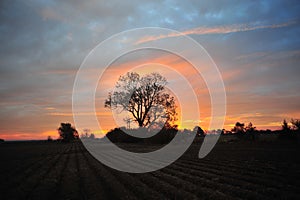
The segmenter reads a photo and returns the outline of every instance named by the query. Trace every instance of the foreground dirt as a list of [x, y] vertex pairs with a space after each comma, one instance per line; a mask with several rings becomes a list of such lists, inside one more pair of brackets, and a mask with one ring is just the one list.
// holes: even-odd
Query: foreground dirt
[[[300, 149], [298, 143], [288, 142], [271, 142], [267, 143], [257, 142], [238, 142], [217, 144], [213, 151], [205, 158], [200, 160], [196, 157], [201, 145], [194, 144], [182, 158], [166, 168], [155, 172], [142, 174], [133, 174], [121, 172], [111, 169], [98, 162], [88, 153], [80, 142], [65, 144], [53, 142], [16, 142], [14, 143], [4, 143], [0, 145], [0, 155], [1, 159], [0, 172], [0, 199], [300, 199]], [[143, 145], [131, 145], [128, 149], [143, 149]]]

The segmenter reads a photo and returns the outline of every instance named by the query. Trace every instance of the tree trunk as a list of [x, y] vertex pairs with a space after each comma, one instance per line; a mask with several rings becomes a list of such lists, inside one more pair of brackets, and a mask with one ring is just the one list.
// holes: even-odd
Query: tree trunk
[[143, 121], [138, 121], [139, 127], [143, 127]]

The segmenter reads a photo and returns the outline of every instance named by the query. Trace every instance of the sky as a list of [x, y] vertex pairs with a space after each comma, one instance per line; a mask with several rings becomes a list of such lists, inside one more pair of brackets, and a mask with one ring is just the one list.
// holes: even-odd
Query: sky
[[[237, 121], [247, 123], [251, 121], [258, 129], [279, 129], [283, 119], [300, 118], [300, 38], [300, 5], [299, 1], [270, 0], [266, 1], [199, 1], [195, 0], [185, 1], [125, 1], [121, 0], [99, 1], [68, 1], [30, 0], [26, 1], [4, 0], [0, 2], [0, 130], [0, 137], [7, 140], [46, 139], [48, 135], [57, 136], [57, 128], [61, 122], [69, 122], [73, 124], [72, 107], [72, 91], [76, 74], [83, 60], [96, 45], [113, 35], [133, 28], [152, 27], [159, 27], [177, 30], [192, 38], [203, 46], [217, 65], [224, 81], [227, 99], [227, 112], [224, 128], [230, 130]], [[146, 62], [156, 63], [184, 69], [188, 64], [174, 55], [143, 51], [144, 56], [130, 55], [113, 63], [119, 76], [126, 73], [126, 66], [141, 65]], [[209, 95], [203, 81], [200, 80], [197, 92], [201, 103], [200, 108], [203, 117], [197, 122], [205, 129], [209, 120], [210, 110]], [[107, 124], [103, 127], [106, 131], [114, 127], [109, 110], [105, 110], [98, 101], [96, 104], [99, 120]], [[115, 79], [106, 79], [107, 85], [98, 85], [97, 93], [104, 95], [115, 83]], [[141, 43], [173, 37], [178, 35], [166, 35], [138, 38], [136, 42]], [[100, 137], [104, 134], [95, 127], [88, 127]], [[116, 72], [112, 68], [112, 72], [108, 71], [106, 77]], [[180, 104], [189, 104], [184, 99]]]

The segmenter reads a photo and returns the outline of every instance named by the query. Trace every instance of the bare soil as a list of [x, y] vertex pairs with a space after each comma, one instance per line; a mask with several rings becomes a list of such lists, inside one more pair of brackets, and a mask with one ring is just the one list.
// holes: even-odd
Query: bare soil
[[[107, 167], [92, 157], [80, 141], [67, 144], [55, 142], [7, 142], [0, 144], [0, 156], [1, 160], [0, 171], [0, 199], [134, 199], [300, 199], [300, 150], [299, 143], [290, 141], [252, 142], [248, 141], [219, 142], [211, 153], [203, 159], [196, 158], [201, 144], [193, 144], [187, 152], [176, 162], [165, 168], [151, 173], [135, 174], [120, 172]], [[144, 145], [121, 144], [131, 149], [142, 151]]]

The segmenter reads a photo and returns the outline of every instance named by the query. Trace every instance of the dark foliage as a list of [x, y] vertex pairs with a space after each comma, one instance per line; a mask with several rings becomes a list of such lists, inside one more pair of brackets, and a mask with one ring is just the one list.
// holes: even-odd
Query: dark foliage
[[95, 134], [90, 132], [90, 129], [84, 129], [83, 132], [80, 137], [82, 139], [96, 139]]
[[[174, 138], [178, 131], [179, 130], [175, 127], [164, 127], [163, 129], [156, 134], [150, 137], [146, 138], [140, 138], [132, 136], [126, 133], [119, 128], [116, 128], [108, 132], [105, 137], [107, 138], [114, 143], [138, 143], [157, 144], [165, 144], [169, 142]], [[126, 132], [136, 132], [141, 131], [138, 129], [134, 129], [136, 130], [126, 130]]]
[[58, 132], [61, 140], [64, 142], [69, 142], [79, 138], [77, 130], [69, 123], [61, 123], [60, 127], [58, 128]]
[[281, 126], [281, 130], [278, 130], [272, 131], [268, 129], [266, 130], [258, 130], [253, 126], [254, 125], [250, 122], [246, 127], [244, 123], [237, 122], [234, 127], [231, 131], [222, 130], [222, 135], [234, 135], [240, 140], [244, 140], [253, 141], [258, 140], [260, 135], [273, 135], [278, 136], [278, 139], [283, 140], [291, 140], [298, 141], [300, 130], [298, 127], [300, 125], [300, 121], [292, 119], [290, 123], [293, 125], [291, 127], [288, 122], [284, 119]]
[[130, 114], [130, 118], [126, 119], [128, 122], [133, 121], [137, 123], [139, 127], [146, 127], [150, 128], [160, 126], [166, 122], [170, 123], [175, 121], [177, 113], [176, 112], [175, 98], [169, 94], [165, 90], [165, 86], [167, 83], [166, 79], [158, 73], [153, 73], [142, 76], [135, 72], [131, 72], [123, 76], [121, 76], [116, 84], [116, 87], [113, 93], [109, 93], [108, 98], [105, 102], [105, 107], [112, 109], [122, 109], [122, 111], [126, 111]]
[[241, 134], [245, 133], [245, 124], [244, 123], [236, 122], [236, 123], [233, 129], [232, 128], [232, 132], [236, 133], [237, 134]]
[[236, 122], [236, 123], [233, 129], [232, 128], [232, 132], [230, 132], [223, 130], [223, 131], [226, 135], [230, 135], [234, 134], [238, 137], [237, 138], [244, 140], [255, 140], [257, 139], [259, 135], [259, 131], [256, 130], [256, 127], [253, 126], [252, 122], [249, 122], [249, 123], [246, 127], [244, 123]]
[[284, 118], [284, 121], [282, 123], [282, 129], [279, 134], [279, 139], [288, 140], [297, 140], [298, 137], [297, 130], [292, 130], [290, 126], [289, 126], [287, 121]]
[[204, 136], [205, 134], [205, 133], [201, 127], [197, 126], [195, 126], [193, 131], [196, 131], [197, 136]]
[[291, 119], [291, 123], [293, 127], [293, 129], [299, 132], [300, 130], [300, 120], [298, 119]]
[[246, 137], [247, 137], [251, 140], [256, 140], [258, 137], [258, 132], [251, 122], [248, 122], [250, 123], [246, 126], [245, 131]]
[[48, 135], [47, 140], [49, 142], [53, 141], [53, 139], [50, 135], [49, 137]]

